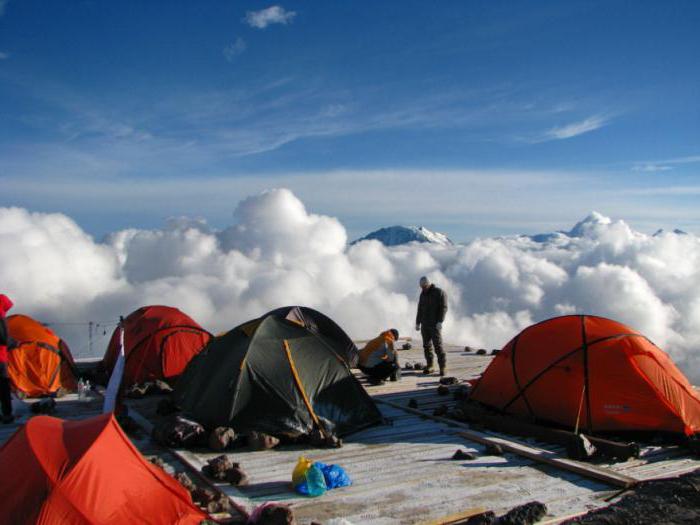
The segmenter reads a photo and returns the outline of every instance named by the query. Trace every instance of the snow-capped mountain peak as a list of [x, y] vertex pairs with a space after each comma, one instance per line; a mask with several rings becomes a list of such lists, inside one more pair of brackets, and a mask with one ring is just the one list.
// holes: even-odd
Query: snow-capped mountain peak
[[449, 246], [454, 244], [446, 235], [438, 232], [434, 232], [422, 226], [417, 227], [413, 226], [409, 227], [396, 225], [379, 229], [353, 242], [352, 244], [365, 240], [377, 240], [388, 246], [394, 246], [412, 242], [431, 243], [445, 246]]

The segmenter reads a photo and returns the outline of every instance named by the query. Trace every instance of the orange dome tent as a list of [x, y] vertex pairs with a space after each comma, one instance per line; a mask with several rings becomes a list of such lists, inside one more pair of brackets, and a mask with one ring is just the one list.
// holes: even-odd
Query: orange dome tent
[[207, 518], [206, 514], [194, 506], [186, 489], [164, 471], [147, 461], [131, 443], [110, 413], [79, 421], [66, 421], [48, 416], [37, 416], [31, 419], [12, 436], [0, 449], [0, 493], [2, 497], [2, 515], [13, 523], [29, 523], [45, 525], [98, 523], [105, 524], [122, 524], [141, 523], [155, 525], [195, 525]]
[[571, 315], [548, 320], [526, 328], [506, 345], [496, 356], [475, 385], [470, 398], [506, 413], [552, 422], [571, 428], [579, 427], [589, 433], [599, 431], [665, 431], [690, 435], [700, 431], [700, 398], [686, 378], [666, 354], [641, 334], [615, 321], [595, 316]]
[[53, 331], [30, 317], [23, 315], [12, 315], [7, 318], [7, 324], [10, 337], [17, 341], [17, 345], [9, 351], [8, 372], [14, 388], [30, 397], [35, 397], [53, 394], [61, 388], [72, 392], [77, 388], [75, 374], [75, 365], [69, 347]]
[[[158, 379], [168, 381], [180, 375], [191, 359], [201, 351], [212, 336], [187, 315], [175, 308], [164, 306], [145, 306], [131, 313], [124, 321], [125, 365], [122, 386], [128, 386]], [[107, 373], [111, 373], [119, 353], [119, 327], [113, 334], [101, 365]]]

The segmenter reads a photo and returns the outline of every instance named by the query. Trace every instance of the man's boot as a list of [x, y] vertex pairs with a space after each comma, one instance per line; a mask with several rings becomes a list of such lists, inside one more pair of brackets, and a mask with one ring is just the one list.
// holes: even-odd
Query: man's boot
[[434, 372], [434, 367], [432, 362], [430, 361], [429, 360], [426, 364], [426, 365], [423, 370], [423, 374], [426, 375], [430, 374]]
[[389, 380], [393, 382], [399, 381], [401, 378], [401, 370], [400, 366], [397, 365], [397, 367], [392, 373], [389, 377]]
[[438, 362], [439, 366], [439, 375], [441, 376], [445, 376], [447, 371], [446, 363], [445, 360], [440, 360], [439, 358]]

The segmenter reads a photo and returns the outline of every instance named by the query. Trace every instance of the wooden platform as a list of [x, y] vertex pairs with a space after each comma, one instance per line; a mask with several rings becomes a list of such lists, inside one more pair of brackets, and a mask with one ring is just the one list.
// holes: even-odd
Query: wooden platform
[[[547, 523], [606, 505], [606, 499], [620, 491], [613, 485], [512, 453], [501, 456], [485, 455], [484, 446], [462, 436], [466, 426], [437, 421], [405, 408], [412, 398], [418, 402], [418, 410], [430, 415], [438, 405], [454, 403], [451, 396], [437, 395], [438, 375], [425, 376], [419, 371], [405, 371], [400, 381], [367, 387], [388, 422], [349, 437], [341, 449], [314, 449], [291, 447], [262, 452], [238, 451], [228, 454], [249, 474], [250, 484], [239, 489], [226, 485], [217, 486], [248, 511], [265, 501], [279, 501], [291, 504], [300, 523], [326, 522], [333, 518], [344, 518], [354, 524], [426, 523], [478, 507], [502, 513], [517, 505], [537, 500], [548, 506]], [[617, 464], [600, 464], [595, 466], [634, 479], [647, 479], [676, 475], [700, 467], [699, 459], [689, 457], [680, 448], [645, 446], [641, 458]], [[291, 472], [302, 453], [313, 460], [338, 464], [346, 469], [353, 481], [353, 486], [330, 491], [320, 498], [304, 498], [293, 492], [290, 486]], [[161, 455], [173, 470], [198, 469], [217, 453], [178, 450], [177, 456], [153, 444], [145, 431], [135, 442], [145, 455]], [[457, 347], [448, 347], [448, 374], [463, 380], [478, 376], [493, 357], [469, 354]], [[56, 416], [71, 418], [87, 417], [99, 413], [100, 401], [81, 403], [73, 395], [60, 400]], [[480, 435], [495, 436], [545, 453], [553, 457], [563, 457], [561, 448], [546, 444], [471, 428]], [[140, 400], [130, 405], [148, 421], [153, 415], [154, 400]], [[471, 461], [456, 461], [449, 459], [458, 448], [476, 453], [479, 459]], [[422, 361], [422, 350], [415, 349], [400, 353], [404, 362]], [[4, 441], [18, 424], [0, 427], [0, 441]]]

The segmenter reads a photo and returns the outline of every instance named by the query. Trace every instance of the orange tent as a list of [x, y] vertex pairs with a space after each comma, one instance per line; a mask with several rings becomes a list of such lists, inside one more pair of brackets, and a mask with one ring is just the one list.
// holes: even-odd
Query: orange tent
[[590, 433], [597, 431], [665, 431], [692, 434], [700, 431], [700, 398], [686, 378], [666, 354], [638, 332], [615, 321], [595, 316], [571, 315], [547, 320], [527, 328], [510, 341], [494, 359], [474, 386], [471, 398], [506, 413], [559, 424], [571, 428], [578, 427]]
[[[164, 306], [145, 306], [131, 313], [124, 321], [125, 366], [122, 383], [124, 387], [157, 379], [169, 381], [180, 375], [191, 359], [201, 351], [212, 336], [187, 315], [175, 308]], [[119, 352], [119, 327], [113, 334], [102, 362], [103, 369], [110, 374], [116, 362]]]
[[187, 524], [198, 524], [208, 516], [192, 504], [190, 494], [176, 480], [144, 458], [125, 435], [111, 414], [104, 414], [93, 418], [77, 421], [66, 421], [48, 416], [37, 416], [31, 419], [12, 436], [0, 449], [0, 487], [2, 516], [13, 523], [28, 523], [45, 525], [62, 524], [125, 524], [140, 523], [156, 525]]
[[34, 319], [24, 315], [12, 315], [7, 318], [7, 324], [10, 337], [16, 340], [19, 344], [9, 351], [8, 372], [14, 388], [30, 397], [35, 397], [53, 394], [60, 388], [70, 391], [76, 390], [75, 365], [69, 347], [54, 332]]

